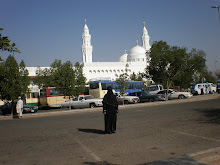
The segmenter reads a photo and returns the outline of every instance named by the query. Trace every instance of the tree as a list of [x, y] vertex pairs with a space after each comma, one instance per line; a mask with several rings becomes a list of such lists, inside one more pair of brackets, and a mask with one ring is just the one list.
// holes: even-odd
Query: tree
[[1, 99], [3, 100], [7, 100], [12, 102], [12, 111], [14, 115], [15, 109], [15, 102], [16, 98], [22, 94], [22, 87], [24, 87], [23, 84], [21, 74], [19, 71], [19, 66], [17, 62], [14, 57], [15, 56], [9, 55], [5, 62], [2, 62], [0, 66], [1, 71], [3, 71], [3, 74], [1, 74], [0, 84], [1, 88], [0, 89]]
[[28, 91], [28, 87], [30, 84], [30, 78], [28, 77], [29, 73], [27, 69], [25, 68], [25, 64], [23, 60], [22, 60], [20, 64], [19, 65], [20, 80], [21, 80], [20, 84], [21, 88], [21, 94], [22, 98], [24, 98], [25, 101], [25, 95]]
[[191, 70], [193, 79], [191, 83], [192, 83], [196, 84], [194, 83], [200, 82], [200, 81], [202, 74], [203, 73], [207, 71], [207, 68], [205, 63], [206, 61], [205, 56], [206, 58], [206, 53], [202, 50], [198, 50], [194, 48], [189, 52], [189, 58], [188, 67], [187, 65], [188, 70]]
[[220, 78], [220, 72], [218, 72], [214, 74], [218, 77], [216, 78]]
[[78, 95], [82, 93], [85, 92], [86, 78], [83, 74], [83, 66], [81, 65], [77, 62], [75, 65], [75, 70], [74, 68], [75, 72], [76, 86], [75, 92], [75, 96], [80, 96]]
[[117, 83], [120, 90], [121, 95], [124, 95], [125, 94], [125, 90], [128, 88], [128, 84], [129, 76], [127, 73], [127, 67], [125, 70], [126, 72], [122, 74], [118, 75], [120, 76], [116, 75], [118, 78], [116, 79], [116, 83]]
[[54, 85], [53, 79], [54, 80], [52, 73], [51, 75], [51, 70], [48, 68], [43, 69], [43, 71], [39, 66], [38, 69], [36, 71], [36, 76], [34, 80], [34, 84], [38, 85], [39, 88], [49, 87], [53, 87]]
[[145, 78], [145, 73], [140, 73], [140, 72], [137, 74], [134, 73], [134, 72], [130, 75], [130, 79], [136, 81], [143, 81], [144, 76]]
[[154, 42], [151, 48], [150, 56], [151, 58], [150, 64], [147, 69], [150, 72], [145, 74], [152, 77], [153, 80], [157, 83], [162, 83], [168, 90], [171, 85], [176, 84], [174, 85], [179, 85], [186, 88], [192, 83], [193, 74], [197, 73], [201, 74], [205, 69], [206, 68], [205, 61], [205, 52], [201, 50], [192, 49], [190, 53], [187, 53], [187, 49], [186, 48], [182, 48], [175, 46], [169, 46], [166, 42], [160, 41], [158, 42]]
[[216, 79], [211, 71], [204, 71], [206, 72], [202, 73], [202, 78], [203, 76], [206, 80], [206, 82], [210, 82], [215, 83], [217, 82]]
[[130, 75], [130, 79], [136, 81], [137, 80], [137, 76], [134, 72]]
[[0, 84], [5, 84], [2, 86], [1, 95], [2, 99], [10, 100], [14, 101], [17, 97], [21, 95], [21, 84], [20, 86], [21, 79], [19, 71], [19, 67], [17, 62], [13, 56], [9, 55], [5, 62], [3, 67], [5, 68], [5, 74], [4, 79], [1, 80], [2, 83]]
[[[14, 52], [20, 53], [20, 52], [15, 46], [17, 45], [14, 43], [11, 44], [11, 40], [8, 39], [8, 37], [3, 37], [0, 32], [0, 50], [3, 51], [7, 51], [15, 53]], [[4, 30], [5, 29], [0, 28], [0, 30]], [[0, 57], [0, 61], [2, 61], [1, 56]]]

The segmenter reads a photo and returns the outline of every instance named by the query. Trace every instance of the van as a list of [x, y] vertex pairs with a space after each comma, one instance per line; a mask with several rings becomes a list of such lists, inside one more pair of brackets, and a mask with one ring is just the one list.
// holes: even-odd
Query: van
[[200, 84], [195, 84], [192, 89], [191, 93], [194, 95], [197, 95], [210, 94], [208, 93], [212, 94], [216, 92], [216, 86], [212, 83], [198, 83]]

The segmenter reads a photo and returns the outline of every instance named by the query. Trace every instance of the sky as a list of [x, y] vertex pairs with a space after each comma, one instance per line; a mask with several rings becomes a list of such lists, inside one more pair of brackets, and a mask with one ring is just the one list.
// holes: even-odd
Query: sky
[[[155, 41], [165, 41], [171, 46], [186, 47], [189, 51], [193, 48], [205, 51], [206, 55], [206, 63], [209, 71], [220, 71], [220, 22], [217, 8], [211, 8], [211, 6], [220, 6], [220, 0], [82, 0], [0, 0], [0, 12], [1, 18], [0, 27], [4, 29], [1, 33], [4, 36], [8, 36], [12, 43], [13, 41], [22, 53], [14, 55], [18, 62], [24, 59], [26, 66], [40, 66], [42, 67], [49, 66], [57, 59], [63, 62], [71, 61], [73, 65], [77, 62], [82, 62], [82, 55], [81, 51], [82, 39], [82, 34], [85, 23], [85, 19], [91, 35], [91, 43], [93, 47], [93, 62], [114, 62], [118, 61], [120, 56], [127, 52], [136, 45], [136, 39], [141, 43], [142, 30], [145, 22], [150, 38], [150, 46]], [[8, 58], [9, 52], [1, 52], [0, 56], [4, 59]]]

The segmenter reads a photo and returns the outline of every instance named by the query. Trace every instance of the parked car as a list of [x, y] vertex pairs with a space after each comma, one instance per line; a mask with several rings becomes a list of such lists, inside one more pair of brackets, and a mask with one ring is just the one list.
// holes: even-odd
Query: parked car
[[[189, 92], [177, 92], [170, 89], [168, 91], [168, 99], [181, 99], [193, 97], [191, 96], [193, 95]], [[167, 93], [167, 90], [165, 90], [167, 89], [163, 90], [157, 93], [159, 95], [163, 95], [164, 97]]]
[[165, 100], [165, 97], [163, 95], [151, 94], [150, 93], [145, 91], [140, 91], [142, 92], [133, 92], [128, 95], [133, 96], [137, 96], [138, 98], [139, 96], [140, 102], [149, 102], [158, 101]]
[[179, 86], [173, 86], [169, 88], [173, 90], [175, 90], [173, 91], [180, 92], [185, 90]]
[[[11, 114], [12, 110], [12, 104], [11, 103], [8, 103], [4, 104], [4, 105], [0, 107], [0, 109], [2, 113], [2, 115]], [[25, 104], [23, 106], [23, 113], [31, 113], [29, 112], [34, 113], [38, 111], [38, 107], [33, 106]]]
[[76, 98], [69, 100], [71, 101], [66, 101], [61, 104], [61, 106], [62, 108], [69, 107], [70, 104], [71, 108], [93, 108], [99, 106], [103, 106], [103, 102], [102, 104], [103, 99], [99, 98], [94, 98], [93, 96], [89, 95], [83, 95], [81, 96], [80, 96]]
[[128, 104], [131, 103], [129, 104], [136, 103], [140, 102], [140, 101], [139, 97], [135, 96], [131, 96], [127, 95], [122, 96], [121, 94], [116, 92], [115, 94], [117, 98], [117, 100], [119, 104], [124, 104], [122, 103], [127, 104]]
[[23, 107], [23, 113], [34, 113], [38, 111], [38, 107], [29, 105], [28, 104], [24, 104]]
[[6, 103], [0, 107], [1, 113], [2, 115], [11, 114], [12, 110], [12, 104], [10, 103]]

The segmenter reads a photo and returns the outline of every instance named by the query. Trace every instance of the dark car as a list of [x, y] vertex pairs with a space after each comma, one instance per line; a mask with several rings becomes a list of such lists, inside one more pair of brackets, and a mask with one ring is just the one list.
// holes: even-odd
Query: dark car
[[25, 104], [23, 106], [23, 113], [34, 113], [38, 111], [38, 108], [37, 107]]
[[135, 92], [128, 94], [131, 96], [138, 96], [140, 100], [140, 102], [150, 102], [164, 100], [164, 97], [161, 95], [153, 94], [149, 94], [149, 93], [145, 91], [140, 91], [142, 92]]
[[2, 115], [11, 114], [12, 110], [12, 104], [10, 103], [5, 103], [4, 105], [0, 107], [0, 108]]

